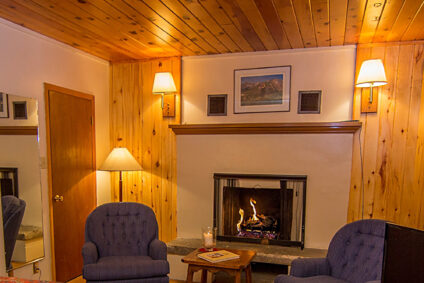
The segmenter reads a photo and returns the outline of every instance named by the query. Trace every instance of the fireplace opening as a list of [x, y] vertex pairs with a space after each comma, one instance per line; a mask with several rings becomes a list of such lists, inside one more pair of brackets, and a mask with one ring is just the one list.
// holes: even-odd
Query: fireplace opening
[[223, 240], [261, 243], [294, 246], [299, 246], [303, 248], [304, 244], [306, 187], [306, 176], [266, 175], [242, 174], [219, 174], [214, 174], [215, 184], [214, 211], [214, 224], [218, 229], [218, 239]]

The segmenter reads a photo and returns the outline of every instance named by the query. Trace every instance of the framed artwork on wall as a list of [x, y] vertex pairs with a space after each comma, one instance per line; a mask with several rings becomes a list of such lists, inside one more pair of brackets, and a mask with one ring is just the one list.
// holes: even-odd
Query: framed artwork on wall
[[234, 71], [234, 113], [247, 113], [270, 112], [285, 112], [290, 111], [290, 96], [291, 66], [281, 66], [277, 67], [270, 67], [246, 69], [238, 69]]
[[312, 90], [310, 91], [299, 91], [298, 98], [298, 114], [320, 114], [321, 100], [321, 90]]
[[208, 95], [207, 114], [209, 116], [226, 116], [227, 114], [227, 94], [218, 94], [216, 95]]
[[13, 104], [13, 116], [15, 120], [26, 120], [27, 118], [27, 105], [26, 101], [14, 101]]
[[5, 93], [0, 92], [0, 118], [9, 118], [8, 100], [8, 95]]

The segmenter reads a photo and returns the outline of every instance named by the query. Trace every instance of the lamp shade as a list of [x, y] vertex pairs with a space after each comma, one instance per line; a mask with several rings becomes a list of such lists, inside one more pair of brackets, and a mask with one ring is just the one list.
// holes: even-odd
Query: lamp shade
[[357, 80], [356, 85], [358, 87], [368, 87], [381, 86], [387, 84], [387, 81], [384, 68], [383, 63], [380, 59], [373, 59], [371, 60], [367, 60], [362, 63]]
[[143, 170], [141, 166], [135, 159], [127, 149], [128, 148], [118, 147], [113, 149], [106, 159], [100, 167], [99, 170], [106, 171], [139, 171]]
[[167, 93], [176, 92], [176, 87], [173, 78], [172, 74], [169, 72], [159, 72], [155, 74], [155, 75], [152, 92], [154, 94], [162, 94]]

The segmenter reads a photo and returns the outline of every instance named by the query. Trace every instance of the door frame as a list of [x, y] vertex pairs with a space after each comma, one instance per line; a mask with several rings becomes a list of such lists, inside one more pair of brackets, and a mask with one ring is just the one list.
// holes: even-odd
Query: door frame
[[[54, 235], [53, 208], [52, 176], [51, 148], [50, 123], [50, 114], [49, 91], [54, 91], [79, 98], [87, 99], [92, 102], [92, 119], [93, 134], [92, 141], [93, 149], [92, 147], [93, 157], [93, 169], [95, 172], [97, 168], [96, 163], [96, 145], [95, 118], [95, 97], [89, 94], [73, 90], [62, 87], [47, 83], [44, 83], [44, 96], [45, 108], [46, 130], [46, 144], [48, 174], [48, 193], [50, 232], [51, 263], [52, 271], [52, 280], [56, 281], [55, 247]], [[95, 177], [94, 181], [95, 188], [97, 191], [97, 180]], [[96, 201], [97, 204], [97, 198]]]

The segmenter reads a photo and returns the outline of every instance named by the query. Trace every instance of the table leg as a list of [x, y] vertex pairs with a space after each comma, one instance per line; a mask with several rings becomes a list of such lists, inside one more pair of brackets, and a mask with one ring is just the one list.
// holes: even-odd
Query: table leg
[[202, 269], [201, 279], [201, 283], [207, 283], [207, 271], [206, 269]]
[[191, 265], [188, 266], [187, 274], [186, 283], [193, 283], [193, 277], [194, 271]]
[[245, 270], [246, 276], [246, 283], [252, 283], [251, 270], [251, 264], [249, 264]]
[[241, 283], [241, 272], [239, 269], [237, 272], [236, 270], [235, 277], [235, 283]]

